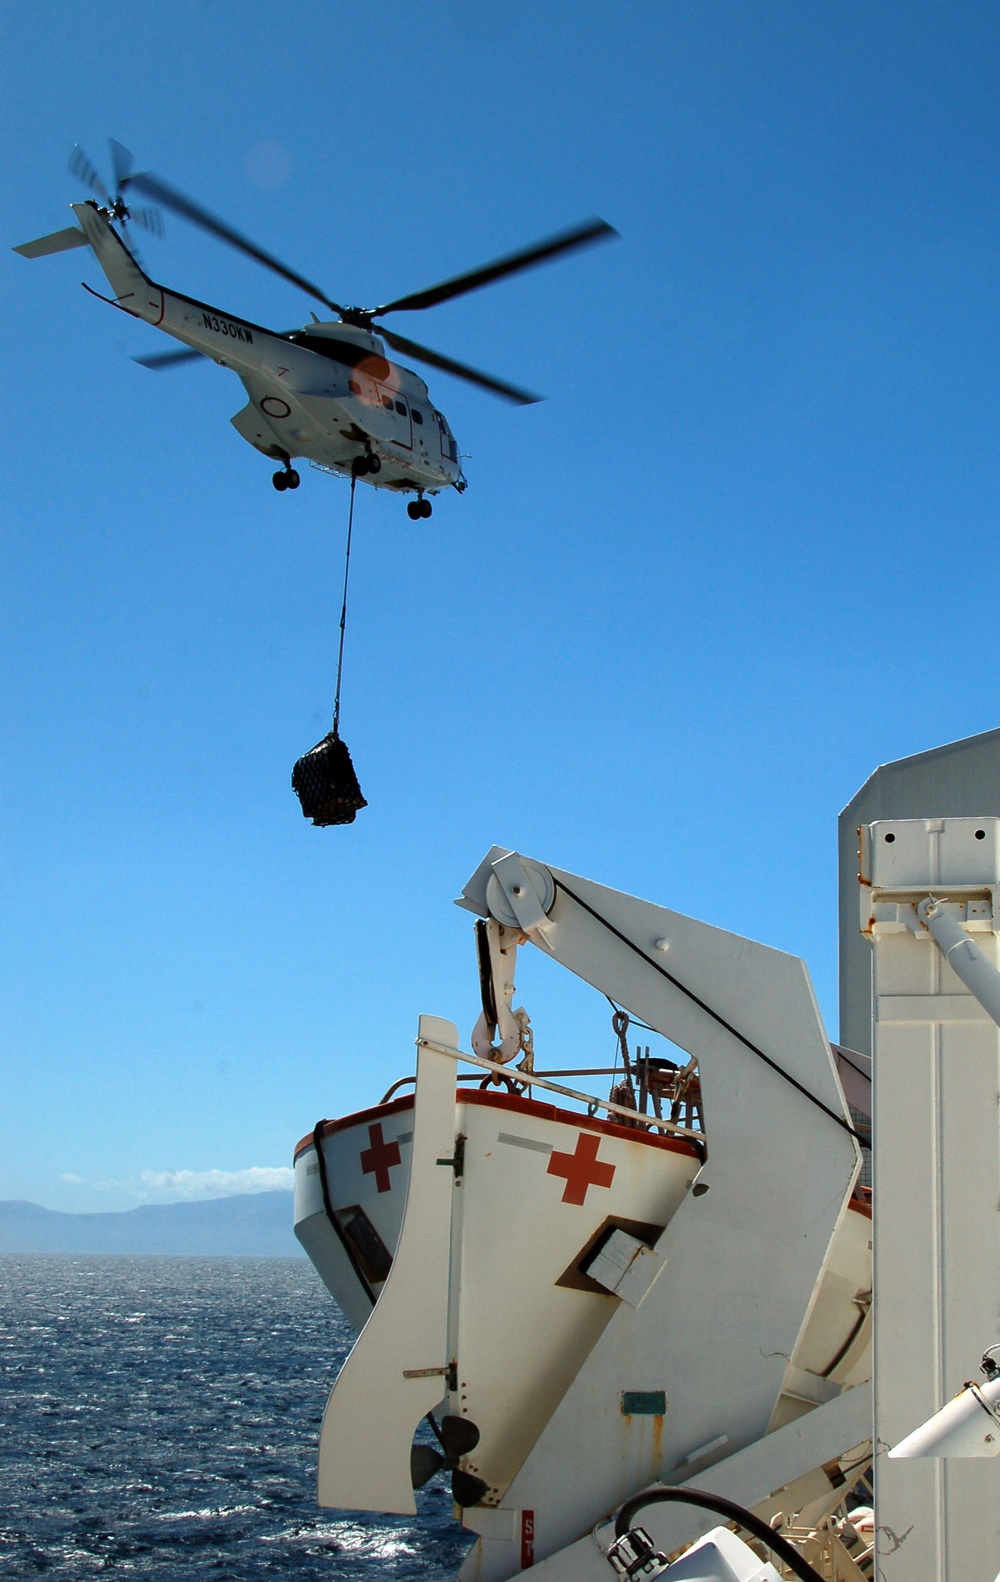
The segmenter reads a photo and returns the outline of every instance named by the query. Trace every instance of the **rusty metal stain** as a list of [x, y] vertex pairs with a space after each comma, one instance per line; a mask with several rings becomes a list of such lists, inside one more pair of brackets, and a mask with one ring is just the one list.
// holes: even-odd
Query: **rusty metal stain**
[[858, 881], [865, 886], [871, 887], [871, 880], [865, 876], [862, 870], [864, 865], [863, 858], [863, 826], [858, 825], [856, 830], [857, 838]]

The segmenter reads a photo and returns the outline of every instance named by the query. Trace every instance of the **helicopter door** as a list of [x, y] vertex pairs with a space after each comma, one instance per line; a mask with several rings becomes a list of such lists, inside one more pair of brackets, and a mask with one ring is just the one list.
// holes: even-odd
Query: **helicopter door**
[[413, 430], [411, 408], [407, 399], [396, 391], [394, 395], [394, 405], [396, 417], [394, 438], [397, 444], [404, 448], [412, 450], [413, 446]]

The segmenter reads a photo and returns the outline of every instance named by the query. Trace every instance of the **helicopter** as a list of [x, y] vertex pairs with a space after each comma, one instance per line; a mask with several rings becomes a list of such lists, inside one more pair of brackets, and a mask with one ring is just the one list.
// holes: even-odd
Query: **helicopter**
[[[280, 465], [272, 480], [277, 491], [299, 488], [300, 475], [293, 463], [303, 457], [320, 470], [411, 496], [406, 507], [412, 520], [431, 516], [431, 498], [449, 487], [461, 494], [467, 488], [456, 438], [444, 414], [432, 403], [425, 380], [387, 355], [385, 346], [520, 405], [542, 398], [428, 348], [375, 321], [392, 312], [424, 310], [619, 233], [604, 220], [594, 219], [425, 289], [367, 308], [340, 305], [319, 287], [152, 172], [134, 172], [130, 151], [110, 140], [114, 191], [110, 193], [86, 153], [76, 147], [69, 168], [96, 196], [71, 206], [78, 224], [13, 249], [32, 259], [89, 245], [110, 284], [113, 297], [92, 294], [182, 342], [185, 349], [134, 358], [141, 366], [160, 369], [205, 357], [237, 373], [250, 400], [230, 419], [243, 440]], [[162, 218], [158, 204], [232, 246], [313, 297], [337, 317], [321, 319], [314, 313], [306, 327], [278, 332], [154, 283], [118, 232], [132, 222], [162, 236]], [[153, 200], [154, 208], [132, 204], [132, 191]]]

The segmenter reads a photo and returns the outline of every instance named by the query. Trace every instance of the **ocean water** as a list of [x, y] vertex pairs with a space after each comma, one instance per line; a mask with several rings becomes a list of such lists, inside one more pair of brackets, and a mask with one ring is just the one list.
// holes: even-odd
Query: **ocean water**
[[437, 1480], [417, 1494], [417, 1519], [318, 1510], [314, 1501], [318, 1432], [327, 1394], [352, 1338], [340, 1314], [306, 1260], [43, 1256], [0, 1256], [0, 1577], [81, 1580], [106, 1573], [159, 1582], [250, 1582], [256, 1578], [442, 1581], [454, 1576], [471, 1539], [452, 1518], [450, 1496]]

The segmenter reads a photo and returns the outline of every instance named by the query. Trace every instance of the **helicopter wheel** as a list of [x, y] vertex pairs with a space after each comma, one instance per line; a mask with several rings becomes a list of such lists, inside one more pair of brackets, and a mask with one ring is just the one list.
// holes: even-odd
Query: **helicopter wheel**
[[273, 486], [277, 491], [282, 492], [288, 488], [289, 484], [289, 480], [287, 474], [282, 470], [274, 473], [272, 479]]
[[417, 500], [408, 502], [407, 507], [407, 512], [410, 519], [415, 521], [423, 517], [422, 502]]
[[285, 486], [289, 489], [293, 490], [298, 488], [300, 484], [300, 475], [295, 469], [291, 468], [285, 473]]
[[380, 458], [374, 454], [370, 454], [367, 458], [367, 465], [366, 469], [369, 475], [375, 475], [381, 471], [382, 463]]
[[418, 502], [419, 512], [419, 516], [423, 518], [429, 518], [432, 514], [432, 505], [430, 500], [423, 499]]

